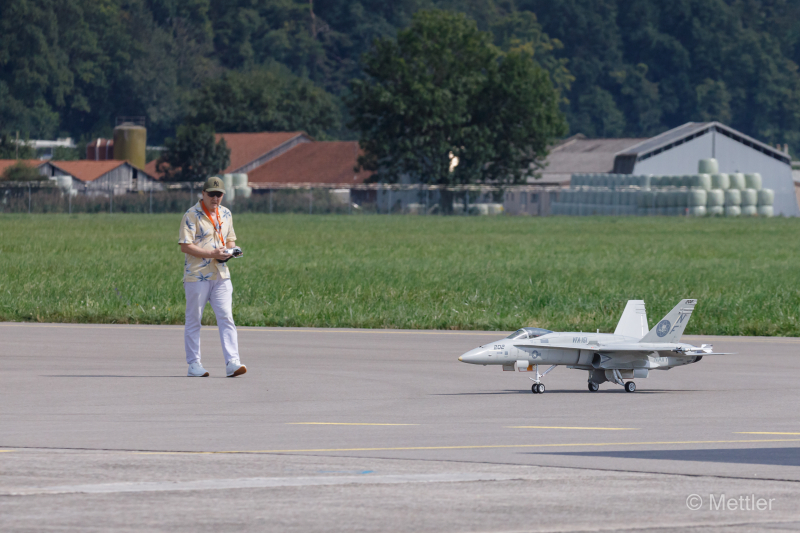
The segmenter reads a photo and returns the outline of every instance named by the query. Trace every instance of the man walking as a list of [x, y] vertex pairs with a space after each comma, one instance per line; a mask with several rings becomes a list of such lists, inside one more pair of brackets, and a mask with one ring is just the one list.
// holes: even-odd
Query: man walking
[[181, 223], [179, 240], [181, 251], [185, 254], [184, 275], [183, 279], [186, 298], [185, 331], [185, 349], [189, 377], [206, 377], [210, 374], [201, 366], [200, 339], [201, 319], [206, 303], [210, 302], [216, 316], [228, 378], [244, 374], [247, 369], [239, 360], [237, 331], [232, 316], [232, 287], [229, 270], [226, 261], [232, 257], [223, 251], [234, 247], [236, 239], [230, 210], [220, 205], [225, 190], [222, 180], [216, 176], [205, 181], [201, 200], [186, 212]]

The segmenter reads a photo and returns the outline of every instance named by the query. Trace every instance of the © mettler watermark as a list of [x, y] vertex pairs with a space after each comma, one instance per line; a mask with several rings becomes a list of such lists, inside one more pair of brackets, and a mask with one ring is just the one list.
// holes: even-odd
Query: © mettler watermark
[[692, 494], [687, 497], [686, 504], [689, 509], [693, 511], [704, 509], [715, 511], [771, 511], [776, 498], [764, 498], [758, 497], [754, 494], [734, 496], [728, 496], [725, 494], [709, 494], [707, 500], [697, 494]]

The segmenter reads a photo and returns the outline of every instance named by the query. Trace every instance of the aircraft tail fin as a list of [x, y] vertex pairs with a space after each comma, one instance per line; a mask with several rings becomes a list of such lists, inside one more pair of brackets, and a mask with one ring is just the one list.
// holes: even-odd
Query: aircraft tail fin
[[684, 299], [646, 334], [640, 341], [644, 343], [655, 342], [661, 342], [666, 343], [673, 342], [677, 342], [681, 337], [689, 320], [697, 300], [693, 299]]
[[614, 334], [640, 339], [646, 335], [649, 329], [646, 315], [645, 302], [642, 300], [629, 300], [618, 323]]

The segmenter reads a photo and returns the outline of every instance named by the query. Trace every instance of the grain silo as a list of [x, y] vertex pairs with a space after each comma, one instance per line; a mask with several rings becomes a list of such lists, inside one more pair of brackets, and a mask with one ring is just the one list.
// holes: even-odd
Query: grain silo
[[145, 127], [129, 122], [124, 122], [114, 128], [114, 159], [119, 160], [128, 160], [135, 168], [144, 169], [146, 162], [146, 146], [147, 136]]

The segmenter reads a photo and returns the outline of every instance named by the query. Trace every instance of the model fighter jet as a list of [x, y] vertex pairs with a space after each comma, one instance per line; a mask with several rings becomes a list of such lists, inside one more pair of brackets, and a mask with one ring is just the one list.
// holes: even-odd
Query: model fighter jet
[[[472, 350], [459, 357], [461, 362], [483, 365], [501, 365], [504, 371], [536, 372], [531, 392], [539, 394], [546, 392], [541, 378], [561, 364], [568, 368], [588, 371], [588, 390], [598, 392], [600, 384], [608, 381], [624, 387], [627, 392], [635, 392], [636, 386], [632, 378], [647, 378], [650, 370], [668, 370], [674, 367], [698, 362], [706, 355], [725, 355], [713, 352], [713, 346], [704, 344], [699, 347], [679, 342], [697, 301], [693, 299], [684, 299], [649, 332], [644, 301], [640, 300], [628, 301], [614, 334], [575, 332], [555, 332], [545, 329], [525, 327], [507, 337]], [[553, 365], [540, 375], [537, 367], [541, 365]]]

